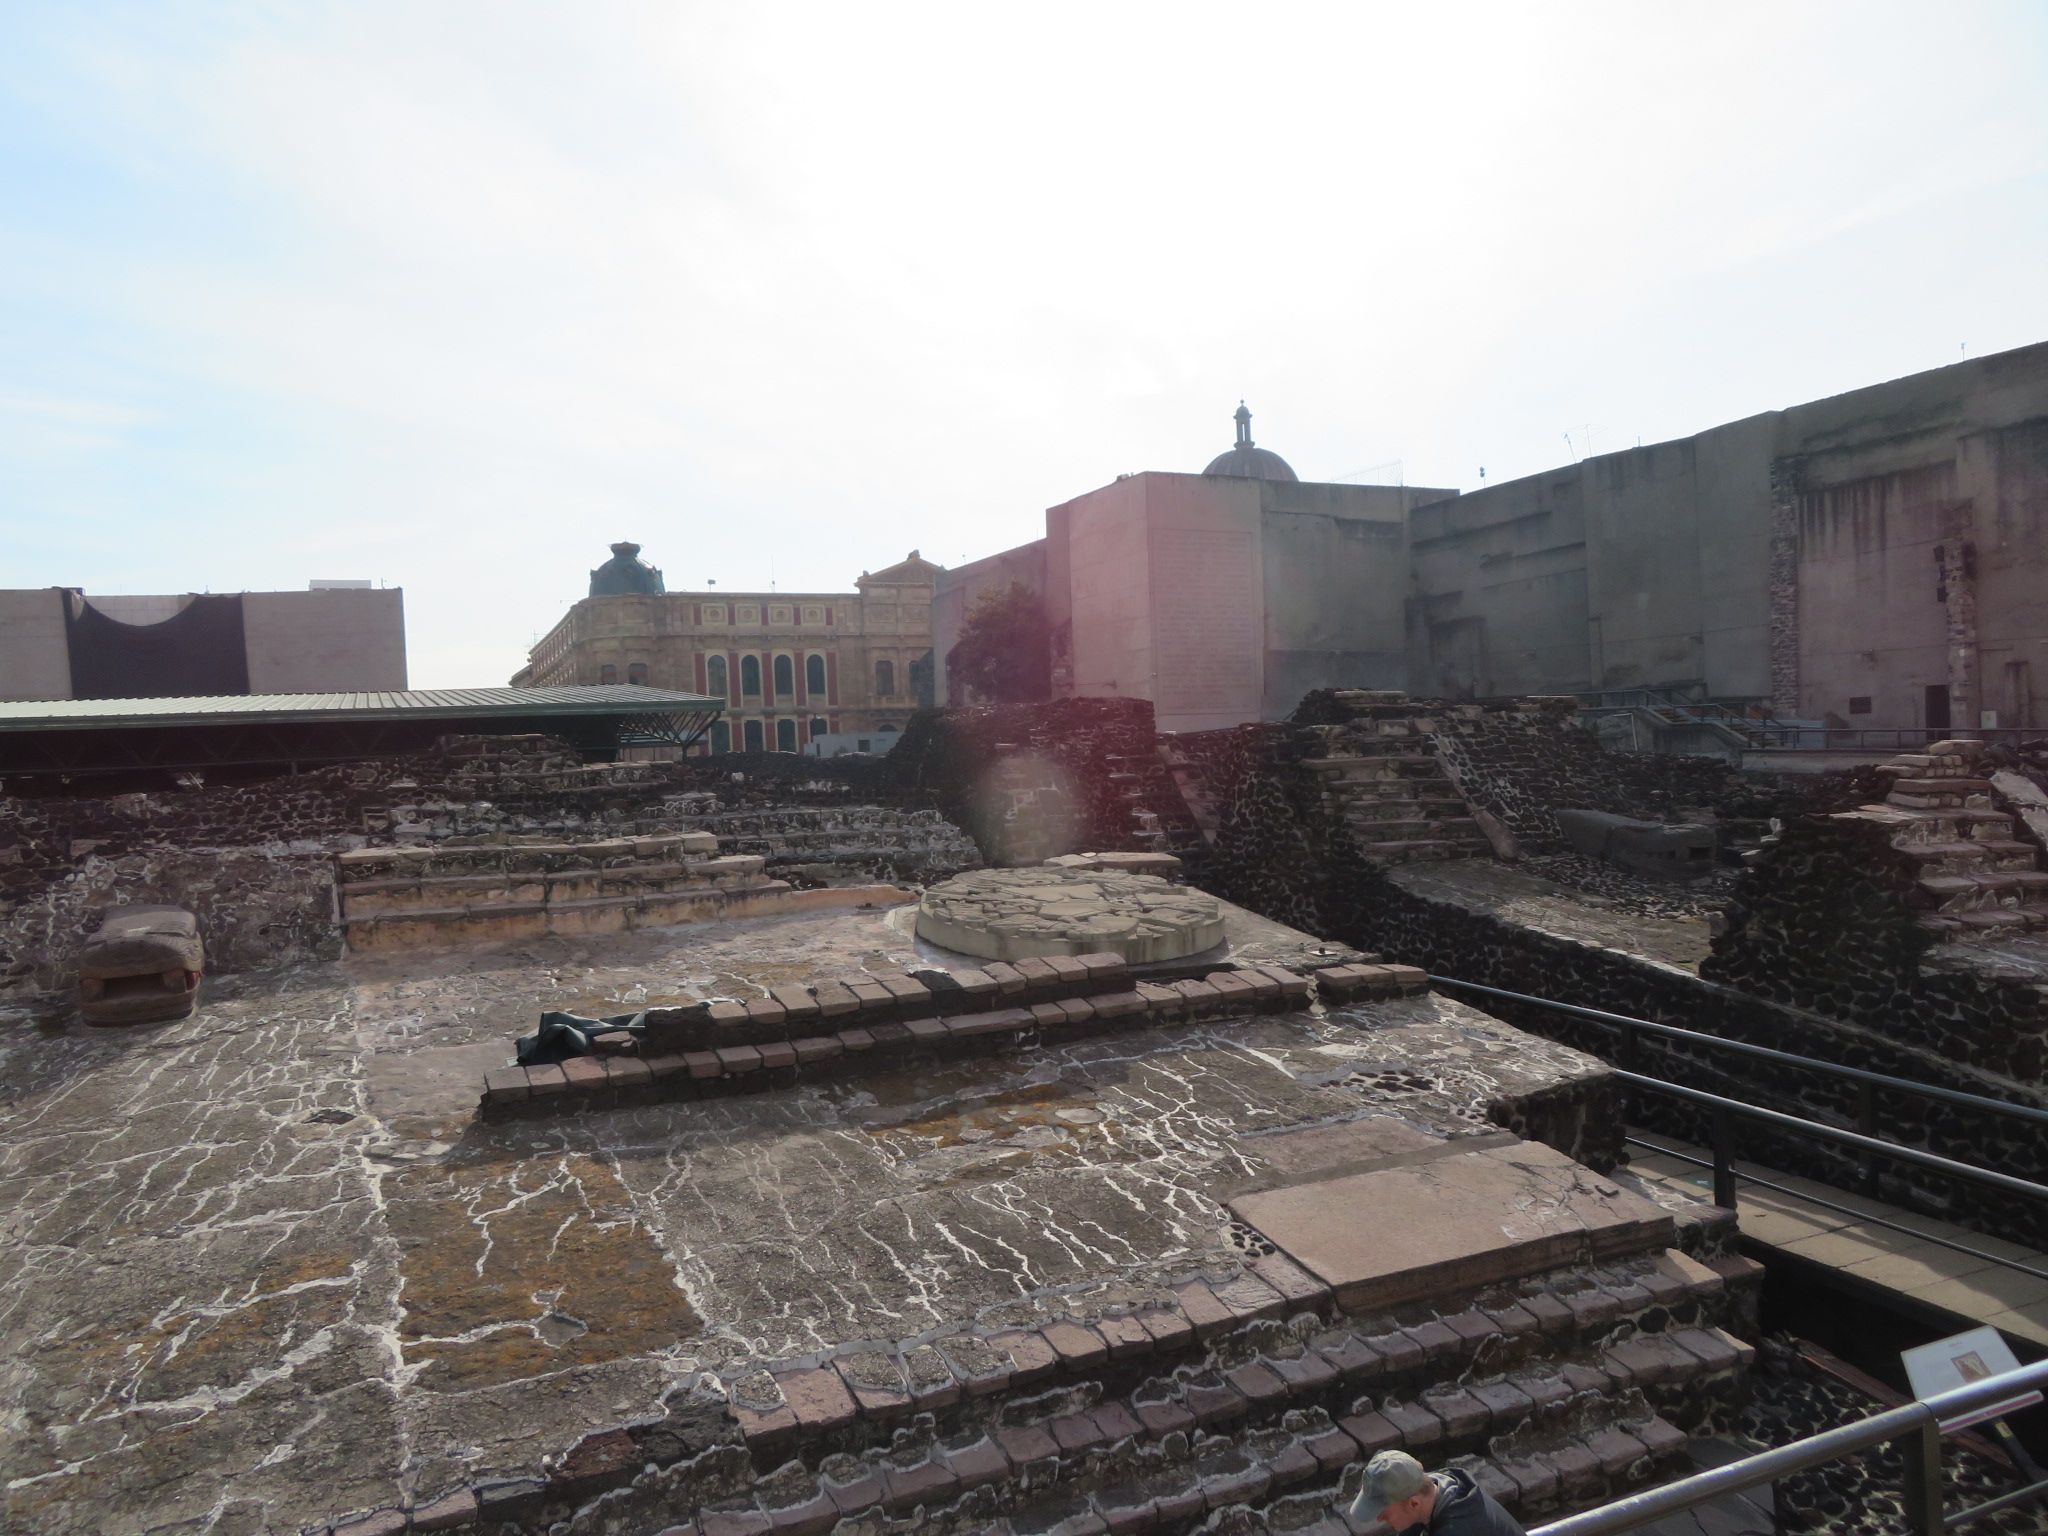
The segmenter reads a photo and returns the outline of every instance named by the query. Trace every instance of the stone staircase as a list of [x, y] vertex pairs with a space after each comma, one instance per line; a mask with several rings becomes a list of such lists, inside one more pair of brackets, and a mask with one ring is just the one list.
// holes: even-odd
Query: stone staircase
[[1411, 713], [1382, 712], [1377, 718], [1309, 727], [1323, 742], [1322, 754], [1304, 759], [1303, 765], [1322, 778], [1325, 803], [1349, 828], [1362, 853], [1379, 862], [1396, 863], [1491, 854], [1491, 845], [1434, 751], [1430, 720], [1417, 709]]
[[[864, 1342], [730, 1373], [722, 1385], [746, 1455], [693, 1497], [684, 1481], [669, 1483], [671, 1536], [898, 1528], [947, 1533], [1277, 1531], [1343, 1534], [1363, 1462], [1379, 1449], [1406, 1448], [1434, 1467], [1463, 1466], [1526, 1523], [1680, 1475], [1689, 1436], [1724, 1428], [1742, 1401], [1753, 1348], [1740, 1338], [1758, 1268], [1741, 1257], [1687, 1255], [1669, 1218], [1627, 1221], [1569, 1262], [1495, 1269], [1485, 1284], [1436, 1283], [1401, 1304], [1356, 1304], [1250, 1232], [1241, 1268], [1194, 1273], [1165, 1291], [1109, 1308], [1053, 1301], [1042, 1312], [1022, 1304], [1008, 1325], [932, 1337]], [[566, 1455], [556, 1484], [519, 1490], [527, 1507], [492, 1510], [528, 1529], [615, 1477], [635, 1475], [652, 1458], [632, 1426], [592, 1437]]]
[[2014, 816], [1994, 808], [1991, 782], [1979, 772], [1982, 742], [1958, 740], [1937, 742], [1921, 753], [1902, 754], [1876, 769], [1892, 779], [1886, 800], [1842, 815], [1877, 822], [1889, 829], [1891, 843], [1916, 865], [1919, 891], [1928, 908], [1919, 921], [1948, 942], [1966, 942], [2048, 929], [2048, 877], [2032, 844], [2014, 837]]
[[1193, 830], [1201, 845], [1214, 847], [1221, 830], [1222, 813], [1199, 768], [1171, 738], [1163, 737], [1155, 745], [1160, 764], [1168, 774], [1188, 813]]
[[336, 855], [336, 889], [340, 920], [351, 952], [468, 946], [557, 935], [597, 934], [794, 909], [787, 898], [832, 894], [792, 891], [789, 882], [766, 878], [761, 855], [719, 855], [716, 836], [696, 831], [586, 842], [435, 844], [353, 850]]
[[863, 804], [726, 809], [709, 793], [667, 797], [662, 806], [671, 823], [714, 834], [728, 853], [762, 856], [765, 874], [803, 886], [848, 884], [877, 879], [928, 884], [981, 865], [981, 854], [970, 837], [936, 811]]
[[1156, 749], [1135, 755], [1110, 752], [1105, 755], [1110, 791], [1128, 805], [1133, 836], [1144, 851], [1180, 855], [1201, 845], [1206, 835], [1196, 818], [1190, 814], [1177, 775], [1170, 772]]

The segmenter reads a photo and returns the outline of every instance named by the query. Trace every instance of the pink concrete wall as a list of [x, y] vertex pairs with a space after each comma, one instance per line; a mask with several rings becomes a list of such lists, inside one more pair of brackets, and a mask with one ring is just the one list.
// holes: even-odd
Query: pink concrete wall
[[1065, 559], [1070, 610], [1073, 666], [1072, 695], [1084, 697], [1129, 696], [1152, 697], [1153, 651], [1148, 527], [1143, 476], [1126, 478], [1064, 505]]
[[1148, 474], [1137, 477], [1145, 491], [1153, 699], [1160, 731], [1192, 731], [1222, 728], [1261, 719], [1266, 636], [1259, 482], [1249, 480], [1177, 474]]

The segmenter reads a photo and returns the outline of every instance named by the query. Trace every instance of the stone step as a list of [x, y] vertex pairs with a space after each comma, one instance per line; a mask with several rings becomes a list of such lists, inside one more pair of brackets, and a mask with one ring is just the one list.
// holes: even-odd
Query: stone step
[[2048, 871], [2030, 870], [1987, 870], [1967, 873], [1923, 876], [1918, 882], [1921, 891], [1934, 900], [1937, 912], [1960, 913], [1999, 907], [2020, 907], [2035, 899], [2048, 898]]
[[1892, 794], [1919, 795], [1990, 794], [1992, 783], [1987, 779], [1961, 775], [1921, 778], [1900, 778], [1893, 781]]
[[1900, 852], [1923, 866], [1922, 873], [1964, 873], [1979, 869], [2010, 871], [2022, 871], [2034, 868], [2034, 854], [2030, 845], [2009, 840], [1986, 839], [1945, 842], [1905, 843], [1898, 844]]
[[339, 880], [349, 884], [361, 879], [397, 878], [493, 871], [527, 871], [606, 866], [625, 862], [679, 860], [713, 857], [718, 851], [717, 837], [707, 832], [677, 832], [642, 837], [618, 838], [586, 842], [451, 844], [410, 844], [405, 846], [348, 850], [334, 856]]
[[[1276, 1260], [1255, 1260], [1238, 1279], [1184, 1284], [1166, 1307], [919, 1345], [856, 1349], [836, 1359], [769, 1367], [727, 1381], [735, 1418], [757, 1473], [776, 1477], [716, 1511], [738, 1517], [810, 1508], [821, 1518], [924, 1514], [919, 1528], [959, 1529], [945, 1513], [959, 1495], [980, 1490], [980, 1515], [1040, 1513], [1064, 1496], [1102, 1490], [1122, 1529], [1185, 1531], [1232, 1504], [1256, 1508], [1277, 1490], [1325, 1488], [1329, 1503], [1346, 1467], [1382, 1449], [1407, 1448], [1435, 1464], [1501, 1447], [1501, 1492], [1526, 1509], [1550, 1508], [1542, 1493], [1593, 1495], [1584, 1470], [1663, 1462], [1694, 1424], [1738, 1402], [1753, 1350], [1713, 1321], [1729, 1304], [1727, 1286], [1712, 1269], [1668, 1250], [1627, 1264], [1548, 1272], [1503, 1289], [1445, 1297], [1441, 1306], [1362, 1318], [1333, 1313], [1312, 1278]], [[810, 1477], [789, 1476], [792, 1458]]]
[[758, 882], [765, 863], [760, 855], [729, 855], [685, 864], [627, 864], [603, 868], [579, 868], [382, 878], [344, 882], [337, 887], [345, 917], [374, 916], [411, 911], [422, 912], [709, 889], [731, 889]]
[[1946, 942], [1973, 942], [2048, 931], [2048, 903], [2036, 901], [2015, 907], [2005, 906], [1972, 910], [1944, 911], [1922, 914], [1916, 921]]
[[913, 893], [887, 884], [843, 885], [798, 891], [784, 881], [763, 879], [733, 887], [543, 902], [484, 903], [441, 909], [417, 909], [342, 919], [348, 949], [357, 953], [475, 946], [559, 936], [581, 936], [740, 918], [899, 904], [913, 899]]
[[[1215, 1017], [1302, 1008], [1311, 990], [1308, 980], [1276, 968], [1243, 967], [1170, 982], [1130, 981], [1118, 956], [1063, 957], [1057, 974], [1046, 961], [991, 964], [978, 970], [879, 976], [782, 989], [750, 1003], [723, 1001], [647, 1011], [640, 1038], [626, 1037], [616, 1054], [573, 1057], [556, 1065], [510, 1066], [485, 1073], [479, 1111], [488, 1119], [556, 1115], [630, 1104], [779, 1089], [801, 1082], [843, 1080], [900, 1067], [903, 1062], [1025, 1050], [1044, 1043]], [[1428, 990], [1421, 971], [1380, 967], [1367, 995], [1387, 1000]], [[1027, 969], [1056, 979], [1038, 988], [1002, 990]], [[959, 983], [941, 991], [927, 983], [958, 977]], [[1084, 967], [1079, 978], [1067, 978], [1065, 967]]]

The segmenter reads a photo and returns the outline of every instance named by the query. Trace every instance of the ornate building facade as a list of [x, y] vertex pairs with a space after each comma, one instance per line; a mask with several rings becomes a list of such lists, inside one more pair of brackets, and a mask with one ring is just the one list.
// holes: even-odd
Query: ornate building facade
[[613, 558], [592, 572], [589, 596], [577, 602], [531, 651], [526, 666], [511, 679], [516, 686], [628, 683], [707, 694], [726, 701], [726, 710], [699, 751], [802, 751], [818, 735], [899, 732], [915, 709], [930, 704], [932, 691], [932, 595], [941, 568], [917, 555], [857, 579], [854, 593], [666, 592], [660, 571], [639, 558], [640, 545], [624, 542], [612, 546]]

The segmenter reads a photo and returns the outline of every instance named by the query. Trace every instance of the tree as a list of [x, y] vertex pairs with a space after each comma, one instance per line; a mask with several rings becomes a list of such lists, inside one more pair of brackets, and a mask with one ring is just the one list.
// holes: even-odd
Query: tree
[[1008, 586], [981, 594], [963, 624], [960, 639], [946, 656], [949, 679], [958, 680], [984, 701], [999, 703], [1039, 702], [1049, 698], [1051, 665], [1049, 624], [1040, 596], [1023, 581], [1012, 581]]

